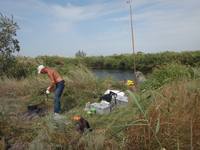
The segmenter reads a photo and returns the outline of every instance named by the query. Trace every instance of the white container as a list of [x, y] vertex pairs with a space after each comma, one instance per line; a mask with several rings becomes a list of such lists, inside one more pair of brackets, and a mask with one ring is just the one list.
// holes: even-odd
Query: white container
[[108, 90], [103, 94], [110, 94], [108, 93], [112, 92], [116, 94], [121, 96], [125, 96], [125, 93], [118, 90]]
[[111, 109], [110, 104], [104, 103], [106, 102], [103, 102], [99, 103], [92, 103], [90, 106], [91, 110], [92, 108], [96, 109], [96, 113], [101, 114], [106, 114], [110, 113]]
[[126, 96], [117, 95], [116, 100], [117, 105], [125, 105], [123, 106], [128, 105], [128, 97]]

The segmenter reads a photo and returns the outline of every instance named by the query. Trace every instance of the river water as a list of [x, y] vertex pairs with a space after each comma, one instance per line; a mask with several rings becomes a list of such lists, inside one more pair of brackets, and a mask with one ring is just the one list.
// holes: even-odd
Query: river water
[[133, 71], [127, 70], [107, 70], [93, 69], [92, 71], [97, 77], [102, 79], [105, 78], [110, 77], [116, 80], [129, 80], [127, 79], [133, 80], [134, 78], [134, 76]]

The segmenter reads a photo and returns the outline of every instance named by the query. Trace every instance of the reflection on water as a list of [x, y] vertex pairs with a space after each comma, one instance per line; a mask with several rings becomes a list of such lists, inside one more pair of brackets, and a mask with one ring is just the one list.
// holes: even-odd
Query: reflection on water
[[133, 80], [134, 78], [134, 76], [133, 71], [127, 70], [101, 70], [93, 69], [92, 71], [96, 76], [100, 78], [104, 78], [111, 77], [116, 80], [125, 80], [129, 79]]

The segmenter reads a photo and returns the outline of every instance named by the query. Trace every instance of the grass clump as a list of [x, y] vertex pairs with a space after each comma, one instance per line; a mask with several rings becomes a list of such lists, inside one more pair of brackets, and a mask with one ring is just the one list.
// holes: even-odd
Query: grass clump
[[194, 77], [197, 78], [199, 75], [194, 71], [196, 70], [191, 68], [183, 65], [177, 64], [168, 64], [166, 65], [165, 65], [155, 69], [149, 77], [147, 81], [146, 81], [141, 85], [141, 89], [151, 89], [151, 90], [159, 88], [163, 85], [171, 82], [176, 80], [176, 81], [184, 79], [190, 79]]

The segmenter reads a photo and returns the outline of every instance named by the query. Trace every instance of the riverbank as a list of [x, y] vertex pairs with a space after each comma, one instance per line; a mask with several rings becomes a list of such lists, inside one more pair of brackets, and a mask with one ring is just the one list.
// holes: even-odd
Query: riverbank
[[[52, 117], [53, 99], [53, 95], [50, 95], [48, 99], [40, 91], [49, 85], [48, 78], [38, 77], [27, 78], [22, 80], [10, 79], [0, 80], [0, 102], [2, 107], [0, 107], [0, 148], [5, 149], [68, 149], [132, 149], [132, 147], [139, 149], [159, 149], [163, 148], [170, 149], [176, 149], [177, 145], [181, 149], [188, 149], [192, 146], [194, 149], [198, 149], [200, 140], [199, 133], [200, 111], [199, 113], [200, 83], [200, 73], [198, 69], [179, 65], [173, 65], [171, 64], [154, 71], [152, 75], [136, 94], [127, 90], [127, 87], [122, 84], [111, 79], [99, 80], [86, 68], [82, 67], [76, 67], [68, 71], [68, 74], [64, 76], [66, 83], [66, 87], [62, 99], [62, 115], [65, 120], [56, 122]], [[121, 90], [126, 92], [129, 96], [129, 103], [127, 107], [117, 108], [107, 115], [101, 115], [95, 114], [91, 115], [84, 111], [85, 104], [89, 101], [92, 102], [97, 102], [100, 95], [104, 93], [108, 88]], [[75, 130], [74, 122], [70, 119], [75, 115], [80, 115], [88, 120], [93, 130], [92, 132], [81, 135]], [[27, 110], [27, 104], [43, 103], [47, 108], [47, 113], [43, 116], [39, 116], [24, 118], [24, 115]], [[70, 124], [64, 124], [66, 120]]]

